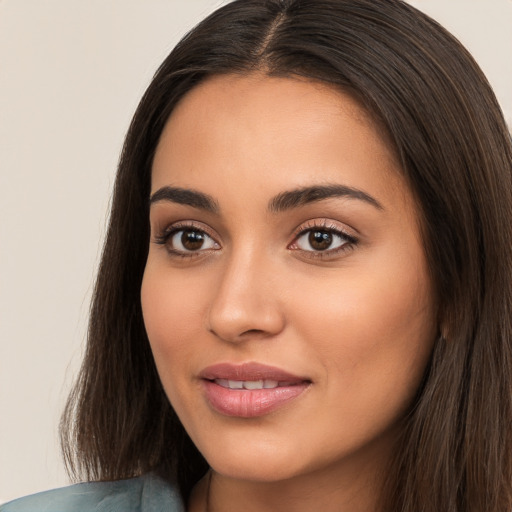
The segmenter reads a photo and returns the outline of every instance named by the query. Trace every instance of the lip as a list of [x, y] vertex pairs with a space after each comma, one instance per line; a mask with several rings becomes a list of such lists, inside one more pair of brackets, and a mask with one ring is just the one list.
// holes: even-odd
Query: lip
[[[306, 377], [298, 376], [276, 367], [251, 362], [237, 365], [229, 363], [222, 363], [210, 366], [201, 371], [199, 375], [207, 401], [214, 410], [223, 415], [232, 417], [249, 418], [259, 417], [273, 412], [299, 396], [311, 385], [311, 380]], [[277, 387], [266, 389], [231, 389], [223, 386], [215, 381], [241, 381], [274, 381], [278, 383]]]
[[210, 366], [201, 371], [199, 378], [210, 380], [220, 379], [237, 380], [274, 380], [280, 382], [287, 382], [298, 383], [304, 381], [311, 381], [306, 377], [297, 376], [277, 367], [270, 366], [254, 362], [242, 363], [244, 364], [221, 363]]

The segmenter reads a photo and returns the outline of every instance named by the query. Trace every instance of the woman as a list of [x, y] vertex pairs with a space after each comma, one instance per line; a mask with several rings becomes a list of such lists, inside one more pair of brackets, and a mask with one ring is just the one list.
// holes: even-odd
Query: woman
[[139, 106], [127, 136], [117, 178], [109, 228], [92, 308], [87, 352], [81, 373], [63, 418], [63, 446], [71, 470], [92, 482], [15, 501], [3, 510], [129, 510], [228, 511], [232, 510], [413, 511], [510, 511], [512, 506], [511, 427], [511, 182], [512, 154], [510, 137], [491, 89], [470, 56], [445, 30], [413, 8], [397, 0], [237, 0], [218, 10], [184, 38], [161, 66]]

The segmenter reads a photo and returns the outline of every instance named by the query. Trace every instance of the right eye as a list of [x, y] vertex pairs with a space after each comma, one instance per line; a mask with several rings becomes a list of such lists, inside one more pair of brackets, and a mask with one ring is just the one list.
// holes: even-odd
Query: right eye
[[192, 227], [181, 227], [170, 230], [161, 236], [157, 237], [156, 243], [167, 246], [170, 253], [186, 256], [190, 256], [206, 250], [215, 250], [220, 248], [219, 244], [209, 235], [205, 231]]

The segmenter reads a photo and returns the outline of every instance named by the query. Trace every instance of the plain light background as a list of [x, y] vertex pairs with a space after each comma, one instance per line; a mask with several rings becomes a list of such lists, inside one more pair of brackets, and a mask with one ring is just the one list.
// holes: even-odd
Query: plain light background
[[[57, 440], [58, 420], [68, 391], [79, 366], [85, 338], [88, 305], [106, 223], [110, 194], [122, 141], [133, 112], [154, 71], [183, 34], [223, 1], [207, 0], [0, 0], [0, 502], [22, 495], [67, 484]], [[413, 4], [433, 16], [462, 40], [483, 68], [495, 89], [508, 121], [512, 126], [512, 0], [410, 0]]]

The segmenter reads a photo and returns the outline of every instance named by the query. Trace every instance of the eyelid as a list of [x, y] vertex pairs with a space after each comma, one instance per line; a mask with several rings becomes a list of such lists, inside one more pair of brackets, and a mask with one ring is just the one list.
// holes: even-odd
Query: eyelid
[[335, 233], [339, 233], [352, 240], [357, 241], [359, 238], [355, 229], [353, 228], [348, 228], [344, 223], [327, 218], [314, 218], [302, 223], [293, 230], [292, 236], [295, 238], [304, 233], [316, 229], [330, 231]]
[[[355, 236], [353, 229], [349, 229], [338, 221], [326, 218], [310, 219], [309, 221], [301, 224], [294, 230], [292, 242], [288, 245], [288, 249], [300, 252], [306, 257], [311, 258], [326, 258], [334, 257], [341, 253], [354, 248], [359, 242], [359, 237]], [[347, 242], [337, 247], [323, 251], [310, 251], [302, 249], [297, 246], [297, 240], [308, 233], [315, 230], [328, 232], [341, 237], [347, 240]]]
[[[287, 249], [299, 252], [310, 258], [326, 258], [334, 257], [339, 254], [353, 248], [358, 244], [360, 238], [353, 234], [355, 229], [350, 229], [340, 222], [327, 218], [316, 218], [304, 222], [294, 229], [292, 242], [287, 245]], [[153, 242], [166, 247], [168, 252], [173, 256], [188, 257], [196, 257], [221, 248], [218, 234], [212, 230], [209, 226], [199, 221], [191, 220], [184, 220], [170, 223], [161, 228], [159, 227], [152, 229]], [[193, 230], [202, 232], [210, 238], [219, 247], [213, 248], [199, 249], [196, 251], [183, 251], [171, 248], [168, 243], [170, 238], [182, 230]], [[297, 240], [302, 236], [314, 230], [329, 232], [346, 240], [342, 245], [331, 249], [321, 250], [306, 250], [297, 246]]]
[[[159, 227], [153, 230], [152, 231], [153, 242], [159, 245], [166, 246], [170, 239], [178, 232], [188, 230], [201, 232], [208, 236], [220, 248], [220, 244], [218, 240], [218, 235], [207, 225], [195, 220], [186, 220], [173, 222], [161, 228]], [[167, 247], [167, 251], [172, 255], [184, 257], [191, 257], [198, 256], [213, 250], [219, 250], [210, 248], [196, 251], [181, 251]]]
[[192, 220], [181, 220], [165, 223], [160, 223], [163, 225], [157, 225], [152, 229], [153, 233], [153, 236], [166, 235], [170, 233], [174, 232], [180, 229], [190, 229], [204, 232], [212, 238], [217, 239], [218, 235], [206, 224], [202, 222], [190, 219]]

